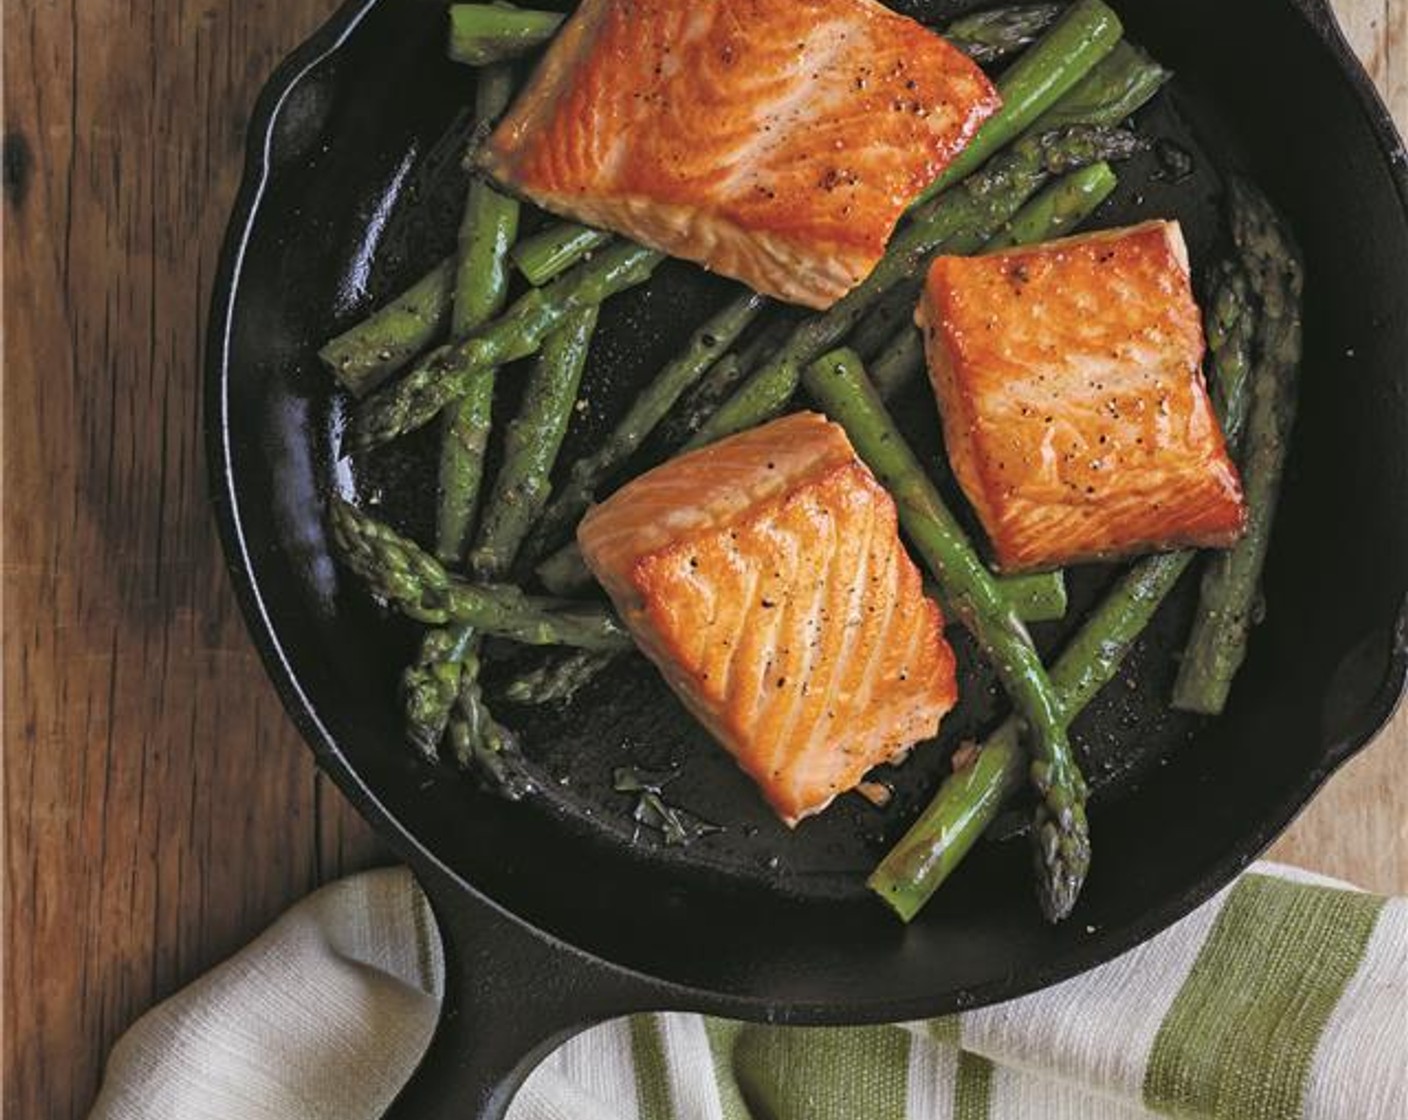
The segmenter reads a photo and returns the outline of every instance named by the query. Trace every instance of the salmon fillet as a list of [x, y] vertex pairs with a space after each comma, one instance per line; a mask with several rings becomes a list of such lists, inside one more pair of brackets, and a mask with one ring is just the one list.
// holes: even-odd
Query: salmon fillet
[[814, 413], [798, 413], [686, 454], [632, 481], [585, 517], [577, 533], [584, 556], [640, 645], [685, 704], [755, 781], [780, 818], [790, 826], [821, 810], [877, 764], [899, 760], [915, 742], [930, 738], [956, 699], [955, 658], [943, 635], [940, 609], [922, 594], [920, 575], [899, 542], [895, 504], [854, 452], [842, 429]]
[[1035, 569], [1176, 546], [1229, 546], [1244, 530], [1245, 510], [1240, 481], [1213, 413], [1199, 366], [1205, 349], [1200, 317], [1191, 289], [1186, 248], [1177, 222], [1155, 221], [974, 258], [940, 257], [932, 263], [916, 319], [924, 333], [928, 363], [953, 472], [976, 511], [1003, 570]]
[[996, 90], [976, 65], [937, 35], [869, 0], [584, 0], [551, 45], [532, 79], [481, 151], [480, 162], [500, 183], [547, 209], [608, 229], [743, 281], [760, 292], [816, 308], [826, 308], [870, 272], [907, 203], [939, 174], [1001, 102]]

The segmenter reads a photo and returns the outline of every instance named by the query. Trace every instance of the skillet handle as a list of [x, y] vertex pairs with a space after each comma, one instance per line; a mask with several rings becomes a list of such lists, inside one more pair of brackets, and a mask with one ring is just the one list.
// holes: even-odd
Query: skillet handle
[[633, 1011], [660, 1006], [670, 987], [618, 968], [539, 933], [438, 868], [419, 865], [416, 869], [418, 881], [429, 899], [439, 925], [445, 960], [444, 997], [435, 1033], [422, 1060], [384, 1116], [384, 1120], [502, 1120], [515, 1093], [535, 1066], [563, 1041], [591, 1024]]

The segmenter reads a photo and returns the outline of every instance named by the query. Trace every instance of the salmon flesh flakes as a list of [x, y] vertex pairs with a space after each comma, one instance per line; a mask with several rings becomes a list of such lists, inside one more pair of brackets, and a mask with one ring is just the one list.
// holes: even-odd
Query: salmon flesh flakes
[[755, 781], [778, 815], [789, 826], [825, 808], [838, 794], [854, 788], [871, 768], [902, 757], [914, 743], [932, 737], [957, 696], [954, 655], [943, 637], [941, 611], [922, 591], [920, 575], [899, 542], [895, 504], [852, 449], [842, 429], [814, 413], [798, 413], [681, 456], [635, 479], [587, 515], [577, 532], [584, 556], [640, 645], [685, 704]]
[[942, 172], [1001, 103], [996, 89], [977, 66], [936, 34], [871, 0], [585, 0], [560, 31], [524, 91], [481, 151], [480, 162], [501, 184], [550, 210], [615, 232], [740, 280], [762, 293], [816, 308], [828, 307], [871, 272], [907, 203]]
[[1241, 535], [1246, 515], [1240, 481], [1213, 413], [1200, 369], [1205, 346], [1200, 317], [1191, 289], [1187, 253], [1177, 222], [1151, 221], [1126, 229], [1105, 231], [979, 257], [940, 257], [932, 263], [916, 319], [924, 333], [928, 364], [953, 471], [983, 525], [1003, 570], [1026, 570], [1181, 546], [1227, 547]]

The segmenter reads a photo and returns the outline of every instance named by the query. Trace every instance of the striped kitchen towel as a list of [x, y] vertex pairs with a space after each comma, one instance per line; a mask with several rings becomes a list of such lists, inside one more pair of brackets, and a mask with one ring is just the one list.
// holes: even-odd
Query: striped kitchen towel
[[[1408, 902], [1364, 893], [1265, 863], [1163, 934], [1102, 967], [1028, 997], [938, 1020], [869, 1028], [795, 1028], [736, 1023], [680, 1013], [635, 1016], [596, 1027], [565, 1044], [532, 1074], [511, 1107], [510, 1120], [1116, 1120], [1158, 1115], [1236, 1120], [1404, 1120], [1408, 1115]], [[427, 908], [406, 871], [371, 872], [323, 889], [296, 907], [251, 946], [142, 1018], [113, 1049], [94, 1120], [355, 1120], [378, 1117], [408, 1075], [433, 1030], [442, 975]]]

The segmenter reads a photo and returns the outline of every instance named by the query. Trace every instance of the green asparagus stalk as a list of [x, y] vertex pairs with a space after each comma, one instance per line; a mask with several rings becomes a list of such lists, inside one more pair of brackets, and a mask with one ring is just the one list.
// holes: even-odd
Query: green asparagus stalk
[[[465, 396], [445, 410], [442, 421], [435, 552], [445, 563], [460, 563], [465, 556], [479, 498], [490, 427], [496, 369], [488, 366], [475, 376]], [[468, 188], [459, 234], [450, 326], [452, 338], [462, 339], [500, 311], [506, 301], [509, 280], [504, 253], [515, 237], [519, 204], [476, 177]], [[417, 658], [402, 674], [402, 695], [408, 739], [423, 753], [433, 758], [463, 690], [464, 665], [474, 663], [472, 629], [461, 624], [445, 630], [429, 630], [423, 637]], [[476, 126], [490, 125], [505, 109], [512, 95], [511, 75], [504, 65], [483, 68], [476, 83]]]
[[748, 371], [741, 353], [729, 353], [720, 358], [684, 398], [676, 410], [662, 422], [660, 430], [663, 446], [670, 448], [683, 446], [742, 382]]
[[630, 637], [613, 614], [596, 608], [529, 596], [511, 585], [473, 585], [453, 577], [429, 553], [340, 498], [332, 498], [329, 510], [329, 527], [338, 558], [379, 597], [387, 600], [410, 618], [432, 625], [466, 624], [483, 633], [535, 645], [567, 645], [596, 650], [621, 650], [631, 648]]
[[1116, 175], [1108, 163], [1101, 162], [1080, 169], [1057, 180], [1038, 194], [1014, 216], [1012, 220], [983, 246], [983, 252], [994, 252], [1018, 246], [1037, 244], [1067, 235], [1083, 223], [1113, 191], [1117, 185]]
[[524, 704], [539, 704], [569, 701], [586, 683], [593, 679], [617, 658], [619, 654], [577, 650], [560, 659], [527, 672], [513, 680], [505, 690], [506, 697], [514, 702]]
[[454, 260], [447, 258], [438, 263], [425, 275], [370, 316], [328, 342], [319, 351], [320, 358], [343, 386], [356, 396], [361, 397], [373, 390], [429, 346], [449, 324], [453, 296]]
[[1105, 128], [1074, 127], [1021, 139], [983, 170], [939, 198], [914, 212], [908, 225], [892, 240], [890, 248], [866, 279], [823, 314], [800, 323], [779, 352], [742, 386], [696, 435], [689, 446], [699, 446], [775, 417], [788, 403], [800, 381], [804, 367], [837, 344], [854, 328], [861, 315], [899, 284], [917, 285], [922, 269], [935, 250], [955, 247], [954, 242], [979, 246], [995, 233], [1051, 175], [1059, 175], [1102, 160], [1124, 158], [1143, 148], [1143, 142], [1131, 133]]
[[1063, 12], [1061, 4], [1031, 4], [996, 8], [967, 15], [948, 24], [942, 31], [943, 37], [978, 64], [987, 66], [1026, 48], [1051, 27]]
[[481, 579], [500, 578], [508, 571], [528, 531], [547, 502], [551, 474], [574, 407], [599, 308], [591, 304], [573, 314], [565, 325], [545, 341], [529, 378], [519, 415], [509, 426], [505, 439], [504, 459], [486, 509], [479, 537], [470, 559], [471, 570]]
[[[519, 201], [497, 191], [478, 175], [470, 181], [460, 228], [451, 329], [453, 338], [460, 341], [501, 312], [507, 300], [509, 281], [507, 251], [515, 240], [519, 214]], [[491, 367], [482, 370], [463, 399], [448, 407], [443, 414], [437, 513], [436, 553], [445, 563], [461, 563], [467, 550], [478, 503], [490, 425], [496, 371]], [[490, 124], [502, 114], [512, 97], [512, 77], [506, 65], [487, 66], [477, 75], [476, 114], [480, 126]]]
[[446, 564], [457, 564], [464, 558], [478, 505], [492, 420], [492, 405], [497, 369], [489, 367], [478, 371], [468, 385], [464, 396], [447, 407], [443, 413], [440, 452], [438, 467], [439, 483], [437, 507], [436, 554]]
[[933, 198], [965, 178], [1025, 130], [1075, 86], [1096, 63], [1114, 48], [1123, 31], [1117, 15], [1100, 0], [1076, 0], [1053, 26], [1003, 74], [996, 84], [1003, 100], [1001, 109], [985, 122], [977, 134], [930, 186], [915, 201], [916, 206]]
[[513, 802], [534, 791], [536, 785], [526, 765], [519, 745], [513, 733], [498, 723], [484, 701], [479, 683], [478, 652], [472, 648], [465, 655], [465, 670], [460, 679], [459, 695], [447, 736], [451, 752], [460, 768], [475, 772], [484, 785], [497, 795]]
[[1251, 371], [1257, 319], [1246, 274], [1240, 264], [1230, 260], [1222, 260], [1216, 269], [1205, 319], [1205, 329], [1210, 353], [1221, 354], [1221, 358], [1209, 364], [1209, 385], [1228, 447], [1234, 452], [1239, 448], [1245, 427], [1250, 398], [1246, 388]]
[[573, 313], [586, 306], [600, 304], [613, 295], [644, 282], [663, 257], [662, 253], [626, 243], [614, 244], [542, 288], [531, 289], [514, 302], [503, 315], [489, 323], [467, 340], [441, 348], [404, 378], [366, 400], [355, 417], [349, 436], [349, 449], [354, 452], [366, 451], [418, 428], [433, 419], [445, 405], [465, 395], [478, 371], [535, 353], [546, 337], [560, 328]]
[[745, 346], [721, 359], [682, 400], [661, 425], [661, 446], [671, 449], [682, 448], [700, 429], [747, 377], [780, 347], [792, 330], [791, 317], [776, 317]]
[[1212, 555], [1201, 580], [1199, 606], [1174, 689], [1173, 703], [1177, 709], [1215, 715], [1223, 710], [1234, 678], [1246, 654], [1259, 589], [1296, 408], [1296, 375], [1301, 356], [1300, 302], [1303, 280], [1299, 251], [1265, 196], [1243, 180], [1231, 181], [1229, 215], [1235, 245], [1261, 312], [1256, 335], [1256, 358], [1249, 377], [1250, 400], [1240, 469], [1249, 518], [1244, 536], [1233, 548]]
[[453, 627], [430, 629], [423, 635], [416, 661], [402, 673], [402, 697], [407, 737], [422, 755], [432, 761], [437, 757], [438, 746], [446, 731], [459, 696], [464, 662], [473, 650], [473, 630], [470, 626], [458, 625]]
[[1000, 576], [994, 578], [1001, 597], [1010, 604], [1022, 622], [1056, 621], [1064, 617], [1068, 606], [1065, 578], [1061, 570]]
[[922, 276], [915, 278], [914, 282], [897, 285], [885, 298], [879, 301], [862, 317], [846, 340], [846, 346], [868, 362], [888, 345], [899, 332], [913, 327], [915, 306], [923, 280]]
[[554, 595], [568, 596], [582, 593], [592, 585], [593, 577], [575, 540], [568, 542], [540, 563], [535, 570], [540, 581], [546, 589]]
[[902, 387], [909, 383], [924, 370], [925, 356], [922, 335], [916, 327], [909, 325], [895, 335], [892, 339], [876, 356], [869, 368], [872, 380], [882, 399], [888, 403]]
[[[996, 817], [1003, 802], [1022, 785], [1026, 764], [1017, 717], [1008, 718], [972, 756], [969, 765], [956, 768], [918, 819], [868, 878], [868, 886], [908, 922], [945, 880]], [[1197, 554], [1191, 550], [1148, 556], [1134, 563], [1086, 620], [1051, 668], [1050, 679], [1058, 694], [1063, 719], [1068, 726], [1098, 692], [1113, 679], [1131, 647]], [[1239, 332], [1211, 329], [1220, 316], [1215, 298], [1209, 313], [1209, 366], [1212, 380], [1232, 386], [1233, 398], [1213, 398], [1223, 424], [1248, 394], [1245, 378], [1234, 377], [1226, 367], [1246, 364]]]
[[[532, 519], [546, 498], [548, 482], [572, 411], [599, 309], [593, 304], [573, 314], [564, 326], [546, 339], [531, 373], [519, 416], [510, 425], [506, 436], [504, 456], [471, 556], [471, 567], [480, 579], [500, 578], [509, 568]], [[462, 766], [473, 766], [486, 786], [513, 800], [523, 793], [525, 769], [516, 738], [493, 717], [479, 687], [478, 640], [474, 640], [463, 657], [456, 700], [456, 713], [450, 736], [452, 750]]]
[[[1025, 784], [1030, 759], [1021, 744], [1021, 723], [1015, 715], [1005, 720], [971, 756], [967, 765], [956, 768], [926, 809], [867, 879], [867, 885], [905, 921], [910, 921], [945, 880], [996, 817], [1002, 805]], [[1133, 565], [1085, 622], [1051, 669], [1050, 681], [1058, 696], [1061, 718], [1067, 726], [1103, 686], [1113, 679], [1130, 648], [1194, 557], [1190, 551], [1149, 556]]]
[[505, 3], [477, 4], [455, 4], [450, 7], [450, 28], [448, 55], [454, 61], [472, 66], [484, 66], [517, 58], [541, 46], [552, 37], [565, 17], [561, 13], [513, 8]]
[[561, 222], [521, 240], [513, 249], [511, 255], [520, 272], [532, 285], [541, 286], [576, 264], [611, 241], [614, 235], [606, 231], [570, 222]]
[[[520, 207], [518, 201], [498, 191], [483, 177], [476, 175], [471, 178], [459, 234], [452, 332], [455, 339], [462, 339], [500, 313], [505, 305], [509, 282], [509, 253], [516, 239]], [[494, 65], [483, 68], [477, 76], [476, 115], [479, 128], [494, 124], [507, 108], [514, 93], [512, 70], [506, 65]]]
[[1077, 124], [1113, 126], [1124, 121], [1145, 104], [1170, 80], [1172, 74], [1145, 51], [1126, 40], [1121, 40], [1087, 72], [1077, 84], [1039, 116], [1027, 131], [1033, 134]]
[[682, 352], [665, 366], [639, 394], [627, 412], [593, 453], [575, 462], [560, 494], [554, 499], [535, 530], [535, 541], [554, 543], [574, 527], [597, 492], [619, 466], [632, 456], [682, 395], [710, 369], [768, 303], [764, 297], [747, 290], [729, 302], [696, 330]]
[[1089, 866], [1090, 850], [1084, 807], [1086, 785], [1070, 748], [1058, 698], [1027, 631], [903, 439], [854, 354], [841, 349], [806, 367], [805, 384], [812, 398], [845, 429], [857, 451], [895, 499], [901, 526], [937, 581], [945, 604], [974, 636], [1029, 730], [1030, 778], [1038, 796], [1033, 832], [1039, 896], [1044, 912], [1052, 922], [1065, 917], [1073, 907]]

